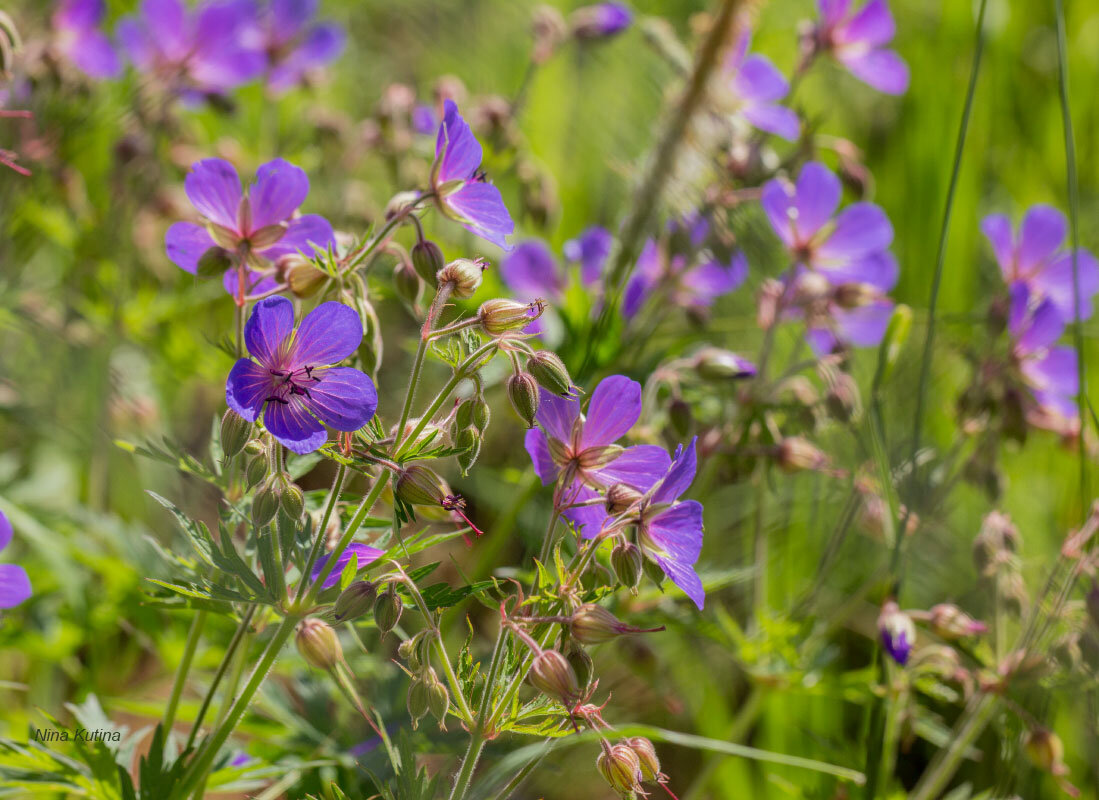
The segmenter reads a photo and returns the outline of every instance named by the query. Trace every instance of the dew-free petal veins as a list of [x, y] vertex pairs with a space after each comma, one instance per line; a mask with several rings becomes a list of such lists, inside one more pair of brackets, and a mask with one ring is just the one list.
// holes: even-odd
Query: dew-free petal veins
[[0, 608], [5, 609], [16, 607], [31, 597], [33, 592], [29, 578], [23, 567], [13, 564], [0, 564]]
[[303, 319], [287, 359], [288, 365], [294, 368], [331, 365], [342, 361], [352, 355], [361, 343], [363, 332], [361, 317], [355, 310], [339, 302], [327, 302], [319, 305]]
[[483, 154], [482, 148], [466, 122], [459, 113], [455, 103], [448, 99], [444, 105], [444, 118], [437, 135], [436, 148], [436, 158], [440, 160], [437, 167], [439, 182], [471, 179], [482, 162]]
[[794, 227], [802, 241], [812, 238], [832, 216], [839, 205], [842, 189], [840, 181], [828, 168], [817, 162], [808, 162], [802, 169], [797, 180], [794, 207], [796, 213], [793, 220]]
[[310, 393], [305, 402], [308, 408], [321, 420], [334, 429], [341, 431], [357, 431], [374, 416], [378, 402], [377, 391], [371, 379], [358, 369], [347, 367], [333, 367], [322, 371], [320, 381], [308, 389]]
[[286, 403], [268, 402], [264, 414], [264, 425], [276, 439], [294, 453], [304, 454], [314, 451], [323, 445], [327, 439], [327, 433], [323, 425], [309, 413], [302, 398], [298, 396], [292, 396]]
[[545, 434], [537, 428], [527, 430], [524, 439], [524, 446], [532, 461], [536, 473], [544, 485], [549, 485], [556, 481], [559, 471], [557, 466], [550, 453], [548, 442]]
[[284, 255], [299, 253], [311, 256], [318, 250], [322, 251], [335, 244], [335, 234], [331, 224], [325, 217], [309, 214], [290, 219], [286, 232], [274, 245], [262, 249], [261, 253], [266, 259], [275, 260]]
[[578, 399], [572, 398], [563, 398], [549, 392], [543, 388], [540, 397], [540, 402], [536, 418], [550, 437], [566, 442], [571, 436], [574, 424], [580, 413], [580, 403]]
[[500, 265], [500, 275], [504, 282], [520, 299], [529, 301], [538, 298], [557, 300], [563, 296], [566, 281], [552, 252], [544, 241], [539, 239], [532, 239], [521, 243], [504, 258]]
[[309, 191], [309, 180], [304, 170], [280, 158], [262, 165], [257, 171], [256, 179], [249, 192], [253, 231], [287, 220], [306, 198]]
[[696, 447], [697, 437], [694, 437], [686, 447], [680, 446], [677, 451], [675, 456], [653, 495], [653, 502], [671, 502], [679, 497], [687, 491], [694, 479], [697, 465]]
[[816, 251], [822, 259], [839, 258], [858, 258], [881, 251], [889, 247], [893, 238], [892, 226], [884, 212], [878, 206], [868, 203], [855, 203], [844, 209], [835, 219], [835, 227]]
[[1067, 233], [1067, 223], [1063, 214], [1057, 209], [1043, 205], [1037, 205], [1030, 208], [1023, 218], [1020, 227], [1016, 256], [1020, 277], [1029, 277], [1033, 271], [1042, 267], [1058, 250], [1064, 241]]
[[205, 228], [196, 224], [184, 222], [177, 222], [170, 226], [165, 236], [165, 247], [169, 259], [179, 267], [192, 274], [196, 273], [199, 261], [210, 248], [214, 247], [215, 243]]
[[1046, 267], [1037, 273], [1030, 281], [1033, 287], [1050, 299], [1063, 319], [1069, 320], [1073, 318], [1074, 298], [1078, 298], [1077, 315], [1080, 320], [1089, 320], [1093, 312], [1092, 298], [1099, 290], [1099, 261], [1088, 251], [1080, 249], [1077, 253], [1075, 266], [1072, 252], [1064, 252], [1052, 258]]
[[237, 214], [243, 192], [240, 179], [234, 165], [222, 159], [212, 158], [202, 160], [194, 164], [191, 173], [185, 178], [185, 190], [189, 199], [202, 216], [214, 223], [230, 230], [237, 230]]
[[[383, 555], [385, 551], [360, 543], [351, 543], [338, 557], [334, 566], [328, 577], [322, 585], [322, 589], [328, 589], [338, 584], [342, 576], [342, 571], [354, 556], [360, 569], [366, 565], [375, 561]], [[316, 581], [324, 571], [333, 554], [326, 554], [318, 560], [313, 569], [311, 575], [312, 580]]]
[[653, 445], [635, 445], [624, 449], [622, 453], [606, 466], [595, 471], [595, 475], [603, 485], [610, 486], [616, 483], [625, 483], [636, 488], [642, 488], [650, 486], [668, 471], [671, 461], [664, 448]]
[[261, 410], [270, 393], [272, 377], [270, 371], [248, 358], [242, 358], [235, 363], [228, 377], [226, 387], [226, 400], [229, 407], [244, 419], [254, 423], [258, 418]]
[[446, 204], [466, 229], [505, 250], [511, 249], [505, 238], [514, 231], [514, 223], [497, 187], [491, 184], [482, 182], [471, 182], [446, 197]]
[[639, 383], [625, 376], [616, 375], [607, 378], [600, 382], [593, 393], [588, 407], [580, 441], [581, 447], [585, 448], [605, 446], [613, 443], [624, 435], [637, 422], [641, 411], [641, 387]]
[[[293, 304], [284, 297], [270, 297], [256, 303], [245, 327], [245, 343], [249, 352], [264, 366], [270, 369], [285, 368], [285, 342], [293, 330], [294, 320]], [[316, 362], [317, 367], [333, 362]]]

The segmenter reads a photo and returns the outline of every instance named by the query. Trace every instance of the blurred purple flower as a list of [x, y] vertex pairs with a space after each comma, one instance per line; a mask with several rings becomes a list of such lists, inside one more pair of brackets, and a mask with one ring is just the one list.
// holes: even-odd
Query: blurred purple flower
[[249, 0], [211, 0], [189, 11], [182, 0], [142, 0], [139, 14], [120, 20], [117, 29], [119, 42], [137, 69], [164, 80], [172, 89], [190, 98], [207, 93], [220, 94], [258, 77], [264, 70], [267, 58], [262, 51], [247, 46], [243, 34], [247, 26], [254, 23], [255, 10]]
[[[323, 249], [336, 243], [331, 223], [319, 215], [294, 215], [309, 192], [309, 181], [303, 169], [279, 159], [266, 163], [257, 170], [255, 182], [244, 192], [235, 166], [221, 159], [206, 159], [195, 163], [185, 181], [185, 190], [193, 205], [206, 222], [206, 226], [180, 221], [169, 227], [165, 239], [167, 255], [179, 267], [194, 275], [204, 253], [216, 245], [234, 253], [246, 266], [248, 281], [244, 294], [261, 294], [275, 288], [276, 282], [262, 269], [282, 256], [299, 252], [312, 255], [314, 248]], [[238, 269], [233, 267], [224, 276], [225, 290], [240, 300]]]
[[823, 275], [833, 284], [864, 283], [888, 292], [897, 282], [899, 270], [895, 259], [888, 250], [893, 238], [893, 229], [883, 210], [874, 204], [859, 202], [850, 205], [833, 218], [841, 200], [842, 188], [839, 180], [825, 165], [811, 161], [802, 168], [795, 185], [778, 177], [763, 185], [761, 203], [772, 227], [796, 262]]
[[106, 12], [104, 0], [62, 0], [53, 16], [52, 22], [58, 38], [58, 46], [67, 58], [89, 77], [100, 79], [117, 77], [121, 73], [122, 63], [108, 36], [99, 29]]
[[895, 602], [889, 601], [883, 607], [878, 621], [879, 633], [885, 651], [897, 664], [904, 666], [907, 662], [916, 638], [916, 632], [915, 627], [910, 617], [899, 609]]
[[505, 237], [514, 231], [514, 224], [498, 189], [486, 180], [480, 169], [483, 155], [481, 146], [451, 100], [446, 100], [444, 117], [437, 134], [435, 160], [432, 168], [431, 183], [437, 206], [444, 215], [458, 222], [470, 232], [506, 250], [510, 250]]
[[541, 429], [533, 428], [526, 432], [525, 447], [544, 486], [558, 483], [557, 500], [560, 505], [572, 505], [562, 512], [587, 539], [597, 535], [607, 515], [602, 503], [591, 505], [575, 505], [599, 498], [597, 489], [621, 482], [638, 488], [654, 484], [669, 468], [669, 457], [662, 447], [642, 445], [623, 448], [614, 444], [636, 423], [641, 411], [641, 385], [625, 376], [615, 375], [602, 380], [592, 394], [586, 414], [581, 414], [580, 399], [559, 397], [543, 389], [537, 416]]
[[[322, 585], [322, 589], [328, 589], [338, 584], [342, 576], [342, 572], [354, 555], [357, 559], [357, 566], [360, 570], [366, 565], [372, 563], [383, 555], [384, 551], [364, 544], [356, 543], [351, 543], [339, 556], [332, 571]], [[326, 567], [331, 555], [330, 553], [321, 557], [314, 566], [311, 575], [311, 580], [315, 582], [320, 576]]]
[[690, 310], [708, 309], [717, 297], [735, 290], [747, 278], [748, 268], [746, 257], [739, 251], [734, 252], [726, 264], [713, 257], [690, 267], [687, 255], [676, 254], [668, 258], [657, 241], [651, 238], [644, 246], [623, 297], [623, 314], [628, 318], [635, 316], [648, 298], [662, 287], [666, 288], [666, 297], [672, 304]]
[[275, 91], [284, 91], [301, 83], [306, 73], [334, 61], [344, 49], [346, 36], [341, 26], [333, 22], [314, 22], [319, 0], [271, 0], [251, 20], [242, 35], [242, 40], [248, 49], [263, 52], [267, 59], [267, 85]]
[[822, 48], [831, 52], [853, 75], [874, 88], [889, 94], [902, 94], [908, 89], [909, 71], [905, 62], [893, 51], [885, 48], [893, 39], [896, 27], [886, 0], [869, 0], [857, 13], [852, 10], [852, 0], [817, 0], [821, 18], [816, 30], [817, 40]]
[[566, 241], [562, 250], [565, 258], [580, 265], [581, 282], [586, 286], [593, 286], [601, 279], [606, 260], [613, 246], [614, 236], [605, 228], [596, 225], [586, 228], [577, 238]]
[[1011, 286], [1011, 301], [1008, 329], [1013, 341], [1012, 354], [1024, 379], [1041, 410], [1067, 420], [1077, 420], [1078, 410], [1075, 398], [1079, 390], [1078, 364], [1074, 348], [1054, 345], [1065, 329], [1065, 322], [1050, 297], [1043, 298], [1032, 293], [1025, 282], [1017, 282]]
[[434, 109], [430, 104], [420, 103], [413, 107], [411, 114], [411, 122], [413, 131], [419, 134], [426, 135], [432, 134], [436, 131], [439, 124], [438, 118]]
[[531, 301], [540, 298], [556, 302], [562, 300], [567, 284], [566, 277], [556, 259], [546, 243], [540, 239], [532, 239], [520, 243], [501, 262], [500, 273], [504, 282], [515, 294], [518, 299], [525, 301]]
[[679, 445], [667, 471], [647, 490], [639, 511], [638, 530], [638, 541], [644, 553], [655, 560], [672, 582], [685, 592], [701, 611], [705, 597], [701, 581], [694, 568], [700, 554], [703, 538], [702, 504], [693, 500], [680, 501], [679, 497], [690, 487], [696, 472], [696, 437], [685, 447]]
[[256, 361], [245, 357], [237, 361], [227, 378], [226, 397], [229, 407], [246, 420], [255, 422], [263, 412], [264, 425], [273, 436], [293, 452], [303, 454], [319, 449], [327, 439], [324, 423], [340, 431], [356, 431], [373, 417], [378, 401], [376, 389], [370, 378], [356, 368], [331, 366], [349, 357], [361, 343], [363, 332], [360, 316], [352, 308], [337, 302], [324, 302], [304, 317], [295, 333], [293, 304], [283, 297], [272, 297], [257, 302], [245, 327], [245, 344]]
[[[0, 564], [0, 609], [6, 609], [16, 607], [28, 599], [32, 594], [32, 588], [26, 572], [22, 567], [14, 564]], [[6, 515], [0, 511], [0, 551], [4, 550], [10, 542], [13, 536], [13, 529]]]
[[734, 111], [754, 127], [792, 141], [797, 139], [800, 133], [800, 120], [794, 111], [777, 103], [789, 93], [789, 83], [768, 58], [760, 55], [747, 55], [751, 37], [750, 32], [745, 32], [739, 38], [725, 65], [725, 80], [732, 96]]
[[632, 11], [625, 4], [617, 2], [604, 2], [576, 9], [570, 17], [570, 27], [577, 38], [586, 40], [603, 39], [617, 35], [629, 27], [633, 19]]
[[[1031, 207], [1024, 215], [1016, 237], [1009, 218], [995, 213], [984, 218], [980, 226], [991, 245], [1005, 280], [1010, 286], [1024, 282], [1033, 295], [1050, 299], [1064, 320], [1071, 320], [1074, 294], [1073, 251], [1061, 249], [1068, 229], [1064, 215], [1052, 206], [1038, 204]], [[1088, 251], [1082, 248], [1077, 251], [1077, 267], [1079, 282], [1079, 319], [1089, 319], [1093, 313], [1092, 298], [1099, 289], [1099, 261]]]

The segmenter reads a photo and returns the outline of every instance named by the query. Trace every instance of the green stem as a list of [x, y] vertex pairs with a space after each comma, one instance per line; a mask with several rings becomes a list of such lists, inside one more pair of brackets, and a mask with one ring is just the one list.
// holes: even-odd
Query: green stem
[[909, 796], [909, 800], [930, 800], [940, 797], [946, 785], [954, 774], [965, 753], [990, 721], [997, 707], [996, 698], [991, 695], [981, 694], [975, 696], [961, 726], [956, 729], [947, 746], [937, 752], [931, 763]]
[[249, 626], [256, 609], [256, 605], [250, 605], [246, 610], [228, 646], [202, 702], [189, 734], [184, 750], [189, 750], [193, 744], [198, 731], [221, 681], [226, 673], [235, 653]]
[[400, 418], [395, 435], [394, 448], [398, 450], [403, 438], [404, 429], [409, 418], [427, 347], [432, 329], [443, 306], [449, 298], [454, 285], [450, 283], [443, 283], [438, 289], [426, 316], [414, 360]]
[[462, 800], [468, 791], [474, 770], [479, 759], [485, 743], [484, 739], [479, 731], [475, 730], [471, 732], [469, 744], [462, 761], [462, 765], [449, 796], [449, 800]]
[[191, 667], [207, 616], [208, 612], [204, 611], [199, 611], [192, 621], [187, 638], [183, 655], [177, 669], [168, 706], [165, 712], [163, 727], [165, 734], [169, 733], [174, 723], [176, 714], [189, 671]]
[[324, 512], [311, 549], [304, 567], [295, 596], [294, 607], [298, 606], [308, 584], [308, 579], [317, 560], [327, 536], [326, 532], [333, 512], [342, 490], [346, 475], [346, 468], [345, 464], [339, 464]]

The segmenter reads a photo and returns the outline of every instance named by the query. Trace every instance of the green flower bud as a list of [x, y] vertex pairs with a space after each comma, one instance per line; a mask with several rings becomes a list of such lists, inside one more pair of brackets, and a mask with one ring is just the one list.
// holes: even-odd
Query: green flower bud
[[282, 492], [280, 494], [280, 502], [283, 510], [291, 520], [299, 521], [304, 513], [305, 505], [304, 493], [300, 487], [293, 483], [289, 482], [288, 476]]
[[242, 451], [250, 439], [253, 425], [230, 409], [226, 411], [222, 418], [220, 429], [221, 448], [226, 458], [232, 458]]
[[311, 665], [320, 669], [332, 669], [343, 659], [342, 648], [335, 630], [323, 621], [315, 618], [307, 618], [297, 625], [295, 643], [300, 654]]
[[403, 604], [393, 584], [391, 582], [377, 598], [374, 605], [374, 616], [375, 622], [380, 632], [383, 637], [391, 631], [398, 623], [403, 609]]
[[266, 448], [261, 440], [253, 438], [246, 444], [244, 449], [247, 454], [251, 456], [266, 454]]
[[425, 632], [422, 631], [413, 637], [402, 642], [398, 647], [398, 656], [405, 660], [412, 671], [417, 672], [421, 669], [423, 661], [421, 650], [421, 643], [425, 638]]
[[579, 685], [577, 677], [572, 667], [562, 654], [555, 650], [544, 650], [534, 657], [529, 673], [529, 682], [538, 690], [552, 697], [560, 699], [567, 704], [571, 700], [579, 697]]
[[643, 629], [626, 624], [598, 604], [589, 603], [580, 606], [570, 617], [570, 632], [574, 639], [584, 644], [593, 645], [612, 640], [621, 635], [660, 631], [665, 628]]
[[668, 417], [672, 428], [678, 437], [685, 438], [689, 436], [692, 429], [693, 417], [690, 405], [681, 398], [675, 397], [670, 402], [668, 408]]
[[271, 523], [278, 511], [280, 503], [277, 483], [276, 479], [269, 479], [259, 488], [253, 499], [251, 512], [253, 524], [257, 527], [261, 528]]
[[611, 747], [604, 747], [597, 759], [597, 769], [611, 787], [617, 792], [623, 795], [630, 795], [639, 789], [642, 778], [641, 765], [637, 754], [632, 748], [625, 744], [618, 744]]
[[434, 287], [437, 273], [445, 266], [445, 259], [439, 246], [430, 240], [422, 240], [412, 247], [411, 254], [412, 263], [416, 272], [427, 285]]
[[607, 491], [605, 498], [605, 508], [608, 514], [613, 515], [621, 514], [635, 505], [643, 496], [640, 491], [624, 483], [618, 483], [611, 486]]
[[545, 306], [541, 299], [528, 303], [524, 303], [504, 298], [495, 298], [482, 303], [478, 313], [478, 321], [485, 332], [494, 335], [525, 328], [529, 323], [541, 316]]
[[430, 712], [439, 724], [441, 729], [445, 730], [445, 719], [450, 707], [450, 700], [448, 690], [442, 682], [437, 679], [428, 686], [428, 703]]
[[260, 454], [253, 457], [246, 466], [245, 471], [246, 484], [250, 488], [258, 484], [266, 478], [268, 470], [268, 460], [265, 454]]
[[1044, 728], [1037, 728], [1027, 734], [1024, 744], [1024, 750], [1029, 760], [1039, 769], [1054, 774], [1060, 774], [1066, 770], [1063, 762], [1064, 750], [1062, 742], [1056, 734]]
[[506, 386], [509, 399], [513, 408], [529, 429], [534, 426], [540, 403], [540, 392], [538, 383], [530, 373], [520, 372], [511, 375], [507, 380]]
[[610, 558], [611, 565], [617, 578], [622, 585], [635, 593], [642, 575], [644, 559], [639, 548], [631, 542], [619, 542], [612, 550]]
[[374, 606], [377, 596], [377, 591], [375, 585], [369, 581], [361, 580], [352, 583], [339, 595], [333, 609], [334, 619], [339, 622], [351, 621], [360, 617], [371, 611]]
[[700, 351], [694, 356], [693, 363], [694, 368], [701, 379], [711, 381], [731, 379], [742, 379], [752, 377], [756, 374], [756, 367], [750, 362], [731, 351], [711, 347], [707, 347]]
[[463, 474], [466, 475], [475, 463], [481, 450], [483, 438], [476, 428], [471, 427], [460, 432], [455, 441], [455, 446], [463, 450], [456, 457]]
[[590, 684], [594, 674], [594, 665], [590, 655], [581, 647], [575, 645], [571, 647], [567, 656], [567, 661], [576, 674], [579, 686], [584, 689]]
[[416, 272], [404, 263], [399, 263], [394, 271], [394, 287], [396, 294], [410, 306], [415, 306], [419, 301], [423, 288], [423, 284]]
[[483, 260], [458, 259], [444, 266], [436, 275], [437, 282], [440, 287], [446, 284], [450, 284], [452, 294], [459, 298], [469, 298], [475, 293], [482, 283], [482, 274], [487, 264]]
[[410, 685], [406, 703], [408, 712], [412, 721], [412, 726], [414, 730], [418, 727], [419, 720], [429, 712], [430, 708], [429, 688], [423, 680], [416, 678]]
[[623, 742], [633, 750], [638, 757], [643, 780], [648, 781], [659, 781], [663, 776], [660, 769], [660, 763], [653, 744], [650, 740], [644, 737], [630, 737]]
[[528, 358], [526, 366], [528, 372], [536, 379], [539, 384], [555, 395], [568, 397], [573, 395], [575, 388], [572, 382], [571, 377], [563, 361], [554, 352], [542, 350], [536, 352]]
[[420, 465], [412, 465], [402, 471], [397, 481], [396, 490], [397, 496], [402, 500], [413, 505], [437, 506], [442, 504], [443, 499], [453, 493], [447, 482], [432, 470]]
[[211, 247], [203, 253], [197, 264], [196, 273], [197, 277], [220, 277], [229, 269], [234, 266], [231, 254], [225, 249], [221, 247]]

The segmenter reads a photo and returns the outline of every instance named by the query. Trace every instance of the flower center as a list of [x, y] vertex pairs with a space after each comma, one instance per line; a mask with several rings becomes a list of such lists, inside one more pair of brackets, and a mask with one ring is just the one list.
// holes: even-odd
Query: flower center
[[294, 395], [310, 397], [310, 385], [321, 382], [321, 376], [316, 374], [317, 368], [313, 366], [305, 366], [295, 370], [270, 369], [271, 379], [271, 392], [265, 400], [282, 404], [289, 404]]

